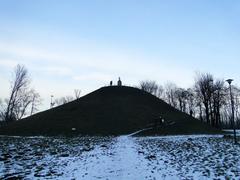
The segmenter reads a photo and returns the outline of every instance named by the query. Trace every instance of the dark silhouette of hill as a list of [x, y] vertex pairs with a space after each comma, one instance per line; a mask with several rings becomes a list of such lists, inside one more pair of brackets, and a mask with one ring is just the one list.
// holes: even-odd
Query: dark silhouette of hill
[[[111, 135], [128, 134], [141, 129], [148, 127], [157, 117], [162, 116], [167, 124], [157, 130], [148, 130], [141, 133], [146, 135], [161, 134], [182, 134], [219, 133], [220, 131], [212, 128], [206, 124], [202, 123], [188, 115], [175, 109], [163, 101], [152, 95], [136, 88], [121, 86], [122, 87], [113, 86], [109, 87], [103, 87], [89, 94], [69, 103], [44, 111], [10, 124], [8, 126], [0, 128], [0, 134], [17, 135], [48, 135], [73, 134], [104, 135]], [[72, 128], [76, 128], [76, 131], [72, 131]]]

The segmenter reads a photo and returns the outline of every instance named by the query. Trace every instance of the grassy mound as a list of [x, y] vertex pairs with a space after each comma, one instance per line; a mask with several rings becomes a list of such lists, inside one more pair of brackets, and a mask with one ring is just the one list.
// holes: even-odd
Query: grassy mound
[[[164, 118], [165, 122], [172, 122], [160, 128], [153, 130], [148, 130], [144, 135], [163, 134], [189, 134], [212, 133], [218, 133], [219, 131], [193, 118], [188, 115], [177, 110], [161, 100], [150, 94], [136, 88], [121, 86], [123, 87], [112, 86], [110, 87], [103, 87], [79, 99], [58, 107], [44, 111], [10, 124], [8, 126], [0, 128], [0, 134], [17, 135], [50, 135], [71, 134], [106, 135], [115, 135], [131, 133], [140, 129], [146, 128], [149, 124], [153, 123], [156, 118], [160, 116]], [[73, 133], [72, 128], [76, 129]]]

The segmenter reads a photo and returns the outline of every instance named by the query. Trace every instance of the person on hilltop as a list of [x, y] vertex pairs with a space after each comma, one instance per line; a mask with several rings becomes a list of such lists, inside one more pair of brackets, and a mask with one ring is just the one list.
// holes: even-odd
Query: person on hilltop
[[120, 76], [118, 81], [118, 83], [117, 81], [118, 86], [122, 86], [122, 81], [120, 80]]

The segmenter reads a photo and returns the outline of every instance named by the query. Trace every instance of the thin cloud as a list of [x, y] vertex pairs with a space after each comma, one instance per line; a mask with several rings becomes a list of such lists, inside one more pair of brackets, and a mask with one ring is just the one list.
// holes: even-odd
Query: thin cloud
[[[181, 79], [185, 79], [185, 81], [189, 82], [191, 78], [190, 76], [191, 72], [183, 68], [176, 67], [176, 65], [169, 63], [170, 61], [155, 57], [155, 59], [147, 60], [150, 58], [141, 54], [137, 55], [127, 51], [123, 51], [111, 48], [97, 47], [95, 44], [91, 49], [91, 45], [86, 45], [90, 48], [82, 50], [74, 46], [72, 51], [70, 46], [64, 51], [56, 51], [62, 49], [58, 45], [54, 43], [50, 46], [54, 47], [55, 51], [51, 49], [42, 49], [32, 46], [22, 46], [18, 43], [2, 43], [0, 45], [0, 52], [7, 53], [16, 59], [3, 61], [0, 64], [12, 67], [16, 65], [19, 61], [19, 57], [22, 57], [27, 66], [31, 63], [31, 68], [40, 72], [65, 76], [72, 76], [74, 80], [78, 80], [89, 79], [99, 81], [107, 81], [114, 76], [124, 76], [130, 79], [144, 79], [149, 78], [162, 81], [165, 80], [173, 80], [176, 82], [182, 83]], [[39, 63], [43, 63], [46, 67], [39, 67]], [[97, 71], [102, 73], [97, 74], [95, 72]], [[83, 47], [80, 43], [78, 47]], [[81, 75], [78, 74], [80, 70]]]
[[18, 63], [18, 61], [10, 59], [1, 59], [0, 57], [0, 66], [7, 68], [14, 68]]
[[3, 42], [1, 43], [0, 44], [0, 53], [2, 54], [6, 54], [17, 59], [21, 58], [27, 60], [35, 61], [40, 59], [44, 60], [48, 60], [55, 61], [61, 60], [61, 56], [59, 54], [47, 51], [47, 50], [36, 48], [24, 45], [23, 45], [16, 43], [9, 43]]
[[91, 74], [85, 74], [77, 76], [75, 76], [71, 77], [75, 80], [80, 81], [96, 81], [109, 82], [107, 81], [111, 80], [112, 76], [108, 74], [100, 73], [91, 73], [93, 74], [89, 73]]
[[59, 75], [66, 76], [66, 75], [70, 75], [72, 74], [72, 70], [71, 69], [67, 67], [63, 67], [59, 66], [60, 67], [56, 66], [51, 66], [53, 67], [47, 67], [41, 68], [38, 70], [49, 74]]

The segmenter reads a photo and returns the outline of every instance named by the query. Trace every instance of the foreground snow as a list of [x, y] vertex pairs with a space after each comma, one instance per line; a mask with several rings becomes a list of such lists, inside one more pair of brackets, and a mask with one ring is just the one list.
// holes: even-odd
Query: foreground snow
[[89, 137], [67, 138], [30, 138], [8, 137], [0, 137], [0, 179], [6, 179], [16, 177], [30, 179], [73, 179], [134, 179], [211, 179], [215, 178], [226, 179], [240, 179], [240, 146], [232, 145], [232, 139], [225, 139], [221, 136], [205, 136], [180, 136], [158, 137], [132, 137], [128, 136], [112, 137]]

